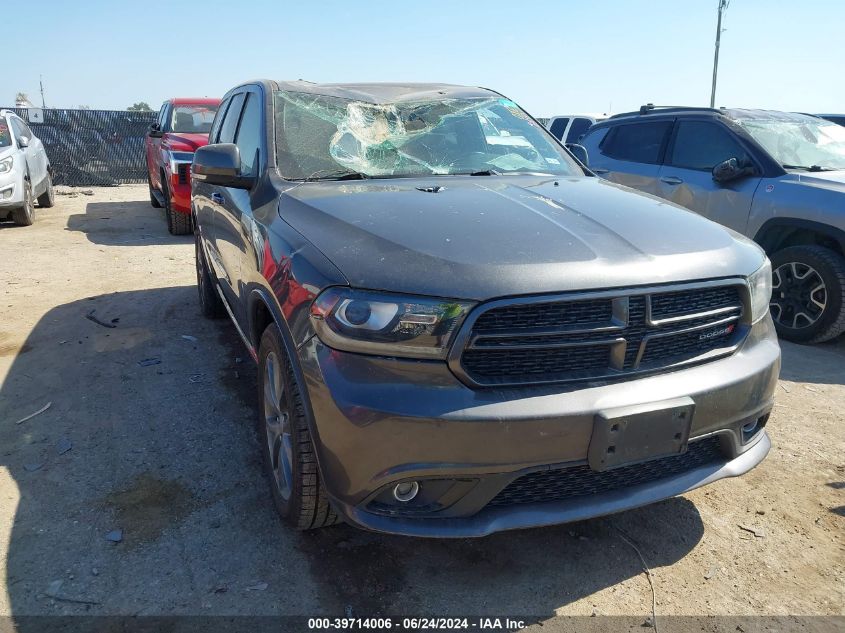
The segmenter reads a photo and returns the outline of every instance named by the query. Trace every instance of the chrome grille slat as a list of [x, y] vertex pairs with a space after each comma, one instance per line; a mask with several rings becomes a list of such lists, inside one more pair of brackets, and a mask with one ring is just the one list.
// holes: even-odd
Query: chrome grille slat
[[669, 286], [544, 297], [504, 299], [479, 306], [464, 325], [450, 357], [450, 367], [471, 386], [524, 385], [581, 380], [617, 378], [645, 371], [654, 371], [731, 353], [748, 331], [743, 318], [746, 313], [747, 290], [742, 280], [732, 279], [685, 286]]

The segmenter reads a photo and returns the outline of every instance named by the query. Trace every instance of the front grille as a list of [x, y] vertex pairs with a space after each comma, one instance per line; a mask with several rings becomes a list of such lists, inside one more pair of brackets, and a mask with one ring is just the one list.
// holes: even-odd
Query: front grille
[[490, 506], [509, 506], [521, 504], [561, 501], [573, 498], [599, 494], [634, 486], [681, 474], [702, 466], [718, 463], [725, 460], [718, 437], [714, 436], [690, 443], [685, 454], [671, 456], [601, 472], [592, 471], [588, 464], [553, 470], [537, 471], [517, 478], [507, 486], [490, 502]]
[[177, 168], [178, 172], [178, 184], [186, 184], [190, 182], [190, 169], [191, 165], [187, 163], [180, 163]]
[[496, 301], [480, 308], [480, 313], [469, 318], [453, 367], [472, 386], [525, 385], [584, 379], [615, 378], [642, 371], [652, 371], [732, 351], [745, 331], [740, 325], [744, 312], [742, 286], [732, 281], [719, 285], [707, 284], [696, 287], [631, 291], [573, 298], [561, 297]]

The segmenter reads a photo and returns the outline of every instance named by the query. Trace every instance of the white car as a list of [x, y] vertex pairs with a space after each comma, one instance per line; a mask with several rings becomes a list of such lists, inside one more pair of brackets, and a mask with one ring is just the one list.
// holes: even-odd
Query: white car
[[0, 219], [10, 219], [18, 225], [32, 225], [34, 218], [35, 200], [42, 207], [53, 207], [54, 201], [51, 168], [43, 144], [33, 133], [24, 121], [10, 110], [0, 110]]
[[546, 126], [555, 137], [562, 142], [566, 144], [575, 144], [579, 143], [580, 139], [592, 125], [607, 118], [606, 114], [588, 114], [584, 115], [560, 115], [554, 116], [548, 119]]

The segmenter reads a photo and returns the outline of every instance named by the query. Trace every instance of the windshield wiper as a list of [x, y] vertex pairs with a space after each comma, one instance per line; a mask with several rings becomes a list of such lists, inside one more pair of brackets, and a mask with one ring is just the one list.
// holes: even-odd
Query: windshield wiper
[[810, 172], [833, 171], [833, 168], [825, 167], [818, 165], [805, 166], [797, 165], [783, 164], [782, 167], [786, 169], [797, 169], [804, 170]]
[[499, 176], [503, 174], [498, 171], [491, 169], [485, 169], [487, 170], [482, 170], [469, 173], [468, 175], [473, 176]]
[[330, 172], [326, 170], [316, 172], [303, 180], [307, 182], [326, 180], [358, 180], [369, 179], [368, 175], [359, 172], [351, 171]]

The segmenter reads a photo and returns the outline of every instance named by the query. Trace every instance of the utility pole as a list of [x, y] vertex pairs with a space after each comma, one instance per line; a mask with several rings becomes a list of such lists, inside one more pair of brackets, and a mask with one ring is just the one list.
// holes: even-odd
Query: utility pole
[[41, 75], [40, 74], [39, 79], [40, 89], [42, 101], [42, 109], [46, 109], [45, 101], [44, 96], [43, 80], [43, 76]]
[[721, 26], [723, 13], [727, 8], [730, 0], [719, 0], [717, 25], [713, 71], [712, 84], [710, 103], [711, 108], [715, 108], [715, 98], [717, 79], [720, 43], [722, 28]]

